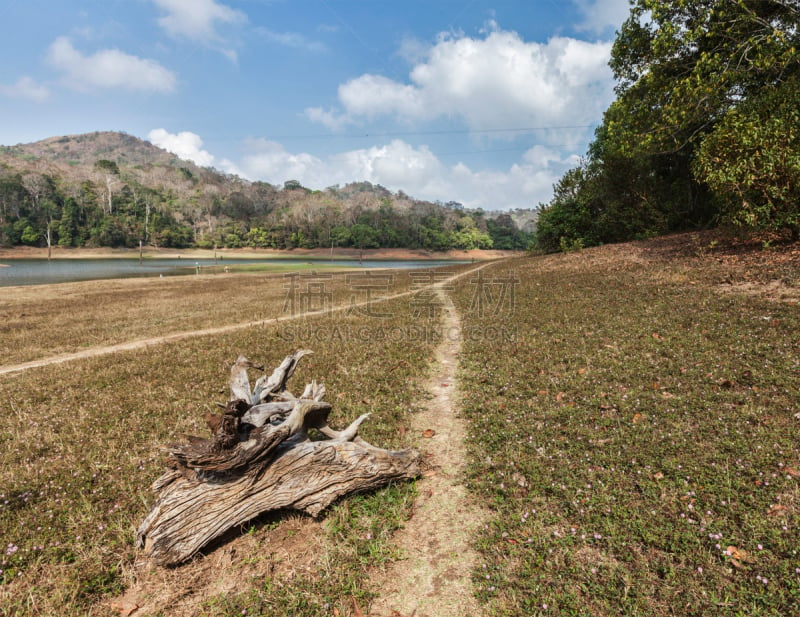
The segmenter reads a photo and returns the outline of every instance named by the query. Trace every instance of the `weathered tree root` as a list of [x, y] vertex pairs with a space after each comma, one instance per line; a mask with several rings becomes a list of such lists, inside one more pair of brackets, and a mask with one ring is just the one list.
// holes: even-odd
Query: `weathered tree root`
[[[413, 450], [391, 451], [371, 446], [357, 435], [358, 427], [370, 414], [364, 414], [343, 431], [332, 430], [326, 422], [332, 406], [323, 400], [325, 387], [312, 381], [298, 399], [286, 390], [286, 383], [293, 373], [299, 360], [311, 351], [301, 350], [286, 358], [271, 375], [260, 377], [251, 391], [246, 369], [256, 366], [240, 355], [231, 371], [231, 398], [222, 415], [206, 417], [213, 434], [212, 439], [191, 438], [191, 444], [166, 447], [168, 469], [152, 486], [158, 497], [137, 532], [137, 543], [157, 563], [170, 566], [182, 563], [230, 529], [268, 511], [292, 508], [316, 516], [337, 499], [349, 494], [379, 488], [393, 481], [411, 479], [420, 475], [420, 456]], [[316, 429], [327, 440], [311, 441], [308, 434], [309, 429]]]

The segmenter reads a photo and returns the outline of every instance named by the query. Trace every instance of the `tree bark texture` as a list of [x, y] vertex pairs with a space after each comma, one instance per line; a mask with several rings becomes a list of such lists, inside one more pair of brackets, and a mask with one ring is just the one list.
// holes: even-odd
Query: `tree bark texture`
[[[315, 382], [309, 383], [299, 398], [286, 391], [286, 384], [301, 358], [311, 352], [300, 350], [286, 358], [269, 376], [265, 374], [250, 389], [248, 369], [259, 368], [241, 355], [231, 369], [231, 398], [221, 415], [207, 415], [206, 420], [213, 433], [211, 439], [189, 438], [191, 443], [166, 447], [168, 469], [152, 486], [158, 497], [137, 532], [137, 543], [157, 564], [176, 565], [187, 560], [215, 539], [265, 512], [293, 508], [316, 516], [336, 500], [349, 494], [379, 488], [391, 482], [416, 478], [420, 473], [420, 456], [413, 450], [391, 451], [372, 446], [358, 436], [358, 427], [370, 414], [363, 415], [342, 431], [333, 430], [326, 424], [332, 406], [323, 400], [326, 387]], [[316, 429], [315, 441], [308, 436]]]

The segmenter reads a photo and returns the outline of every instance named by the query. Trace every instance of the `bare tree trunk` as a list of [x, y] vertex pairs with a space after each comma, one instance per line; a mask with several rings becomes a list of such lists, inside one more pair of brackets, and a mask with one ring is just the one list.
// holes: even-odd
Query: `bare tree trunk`
[[[358, 436], [358, 427], [370, 414], [364, 414], [343, 431], [332, 430], [326, 422], [332, 406], [323, 400], [325, 387], [312, 381], [298, 399], [286, 391], [286, 382], [292, 375], [301, 357], [312, 352], [301, 350], [287, 357], [268, 377], [265, 373], [250, 390], [247, 369], [255, 366], [241, 355], [231, 369], [231, 399], [222, 415], [205, 418], [215, 434], [209, 441], [193, 437], [191, 444], [167, 447], [169, 469], [152, 486], [159, 497], [137, 531], [137, 542], [153, 560], [164, 565], [174, 565], [185, 561], [228, 530], [268, 511], [284, 509], [301, 510], [315, 517], [336, 500], [348, 494], [379, 488], [393, 481], [411, 479], [420, 475], [420, 456], [414, 450], [390, 451], [372, 446]], [[311, 441], [308, 433], [313, 430], [326, 439]]]
[[48, 260], [51, 260], [51, 248], [52, 250], [51, 241], [51, 228], [52, 220], [48, 219], [46, 230], [46, 238], [48, 251], [47, 256], [48, 254]]

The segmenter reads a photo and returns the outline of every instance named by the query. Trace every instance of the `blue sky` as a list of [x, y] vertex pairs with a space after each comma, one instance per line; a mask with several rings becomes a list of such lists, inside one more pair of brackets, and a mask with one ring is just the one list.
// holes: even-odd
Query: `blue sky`
[[292, 178], [313, 189], [365, 180], [423, 199], [459, 202], [489, 210], [533, 208], [551, 197], [553, 183], [583, 155], [602, 114], [613, 99], [613, 79], [607, 63], [614, 34], [628, 14], [626, 0], [0, 0], [0, 145], [24, 143], [52, 136], [115, 129], [146, 139], [185, 158], [251, 179], [280, 185]]

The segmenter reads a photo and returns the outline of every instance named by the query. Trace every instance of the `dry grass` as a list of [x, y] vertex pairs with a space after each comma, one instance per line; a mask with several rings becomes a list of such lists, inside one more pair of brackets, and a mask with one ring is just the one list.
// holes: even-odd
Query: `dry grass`
[[[420, 324], [408, 295], [380, 305], [381, 318], [343, 312], [293, 322], [267, 323], [214, 336], [200, 336], [154, 347], [38, 368], [0, 377], [0, 519], [0, 613], [11, 615], [65, 615], [108, 614], [112, 601], [133, 601], [152, 615], [233, 615], [250, 606], [267, 615], [318, 615], [335, 609], [346, 616], [357, 602], [366, 608], [371, 596], [367, 581], [369, 567], [395, 556], [391, 535], [408, 514], [415, 486], [403, 485], [346, 500], [331, 509], [322, 523], [294, 517], [262, 518], [207, 555], [179, 570], [151, 571], [133, 545], [134, 533], [152, 498], [148, 486], [162, 471], [158, 448], [187, 434], [206, 434], [201, 417], [227, 396], [228, 367], [240, 352], [271, 367], [296, 348], [311, 347], [316, 353], [302, 363], [291, 387], [297, 389], [315, 377], [326, 383], [334, 410], [331, 421], [342, 427], [366, 411], [374, 414], [360, 431], [369, 442], [385, 447], [403, 447], [410, 422], [435, 341], [388, 336], [387, 332], [406, 332]], [[16, 298], [18, 310], [32, 316], [25, 328], [62, 319], [60, 329], [41, 328], [34, 347], [40, 353], [79, 338], [87, 325], [61, 315], [79, 306], [110, 318], [94, 323], [99, 341], [111, 342], [132, 332], [147, 335], [227, 320], [233, 322], [254, 318], [248, 296], [276, 306], [284, 301], [283, 279], [271, 282], [254, 275], [230, 278], [235, 285], [222, 289], [214, 278], [201, 287], [182, 280], [77, 284], [27, 291]], [[336, 302], [347, 305], [351, 291], [345, 279], [330, 281]], [[127, 312], [132, 296], [146, 299], [132, 314], [146, 322], [139, 331]], [[391, 293], [400, 293], [412, 283], [407, 273], [396, 273]]]
[[[0, 367], [119, 343], [217, 327], [289, 317], [291, 312], [286, 305], [290, 273], [246, 273], [238, 274], [96, 281], [43, 286], [4, 288], [0, 300]], [[317, 278], [332, 295], [333, 304], [339, 306], [365, 301], [367, 292], [356, 287], [348, 277], [359, 273], [328, 273], [320, 271]], [[408, 271], [371, 271], [373, 277], [392, 276], [391, 283], [384, 288], [370, 292], [374, 298], [407, 292], [413, 281]], [[299, 272], [299, 294], [306, 290], [314, 270]], [[462, 265], [445, 268], [449, 272], [457, 272], [472, 266]], [[294, 312], [300, 312], [304, 309], [299, 301]]]

